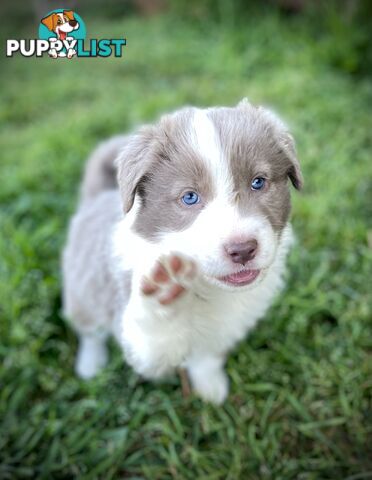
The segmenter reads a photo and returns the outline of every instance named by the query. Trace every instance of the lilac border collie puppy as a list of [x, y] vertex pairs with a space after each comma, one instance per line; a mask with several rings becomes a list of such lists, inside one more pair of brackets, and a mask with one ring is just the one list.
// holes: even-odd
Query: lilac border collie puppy
[[131, 136], [116, 137], [99, 146], [88, 161], [81, 191], [80, 205], [72, 220], [63, 259], [64, 293], [64, 312], [78, 334], [80, 342], [75, 371], [83, 378], [93, 377], [106, 362], [105, 339], [113, 334], [121, 346], [128, 362], [139, 374], [149, 379], [159, 379], [181, 366], [187, 369], [193, 388], [204, 400], [222, 403], [228, 394], [228, 380], [223, 368], [227, 354], [264, 315], [282, 286], [286, 255], [293, 240], [289, 223], [290, 205], [289, 180], [298, 190], [302, 185], [302, 177], [293, 140], [283, 123], [267, 109], [254, 107], [244, 100], [233, 108], [218, 107], [205, 109], [186, 108], [162, 117], [157, 124], [144, 126]]

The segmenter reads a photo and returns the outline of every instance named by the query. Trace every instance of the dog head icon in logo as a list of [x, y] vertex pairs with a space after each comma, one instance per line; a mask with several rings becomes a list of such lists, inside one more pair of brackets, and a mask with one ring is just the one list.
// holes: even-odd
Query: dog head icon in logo
[[75, 45], [77, 39], [84, 39], [86, 35], [85, 25], [80, 16], [71, 10], [58, 9], [49, 13], [46, 17], [42, 18], [39, 28], [39, 37], [42, 39], [49, 40], [51, 44], [51, 47], [48, 53], [52, 58], [63, 57], [71, 58], [76, 55]]

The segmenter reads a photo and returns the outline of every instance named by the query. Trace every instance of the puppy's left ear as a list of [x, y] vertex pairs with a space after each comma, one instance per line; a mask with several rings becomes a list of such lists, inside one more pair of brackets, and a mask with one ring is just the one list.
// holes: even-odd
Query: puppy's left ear
[[292, 184], [297, 190], [301, 190], [303, 187], [303, 177], [298, 159], [294, 140], [292, 136], [287, 130], [281, 133], [279, 141], [282, 148], [286, 156], [290, 163], [289, 168], [288, 166], [287, 174]]
[[294, 139], [281, 119], [272, 111], [263, 107], [255, 107], [251, 104], [249, 102], [247, 98], [243, 98], [236, 107], [242, 109], [248, 114], [252, 115], [258, 122], [258, 119], [263, 119], [264, 125], [267, 124], [271, 126], [270, 130], [279, 144], [280, 150], [285, 160], [283, 173], [286, 173], [292, 184], [297, 190], [301, 190], [303, 187], [303, 178], [299, 162], [297, 156]]
[[72, 10], [68, 11], [69, 10], [64, 10], [63, 13], [65, 15], [70, 19], [68, 20], [74, 20], [74, 14]]
[[295, 142], [286, 125], [274, 112], [260, 106], [257, 110], [258, 113], [263, 115], [267, 122], [268, 120], [274, 128], [274, 135], [277, 137], [280, 149], [282, 150], [286, 161], [285, 163], [286, 167], [286, 173], [292, 184], [297, 190], [301, 190], [303, 187], [303, 178], [296, 151]]
[[48, 16], [43, 18], [42, 17], [41, 23], [47, 27], [50, 31], [54, 31], [55, 30], [56, 22], [55, 17], [58, 16], [54, 13], [53, 13]]

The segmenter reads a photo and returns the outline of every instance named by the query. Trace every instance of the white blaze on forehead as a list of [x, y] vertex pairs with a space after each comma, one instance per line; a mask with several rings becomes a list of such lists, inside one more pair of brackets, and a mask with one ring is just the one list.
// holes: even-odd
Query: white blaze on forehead
[[192, 121], [192, 134], [195, 145], [195, 149], [207, 164], [215, 179], [217, 184], [218, 194], [228, 193], [232, 191], [233, 184], [231, 176], [228, 170], [227, 162], [224, 156], [219, 136], [212, 121], [205, 110], [196, 109]]
[[193, 130], [194, 128], [196, 146], [199, 153], [212, 164], [216, 164], [220, 163], [222, 154], [219, 138], [217, 137], [217, 133], [213, 124], [205, 111], [199, 109], [194, 113], [193, 124]]

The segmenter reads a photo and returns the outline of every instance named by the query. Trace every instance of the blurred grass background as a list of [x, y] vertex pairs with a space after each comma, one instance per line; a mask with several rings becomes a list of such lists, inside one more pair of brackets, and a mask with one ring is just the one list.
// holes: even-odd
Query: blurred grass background
[[[369, 2], [345, 1], [336, 3], [272, 1], [263, 6], [254, 2], [175, 1], [146, 8], [146, 1], [130, 3], [111, 0], [106, 3], [81, 1], [73, 5], [85, 21], [91, 38], [128, 38], [123, 58], [58, 60], [1, 56], [0, 75], [0, 339], [0, 478], [250, 479], [372, 479], [372, 383], [371, 234], [372, 116], [371, 8]], [[162, 385], [143, 383], [122, 361], [118, 347], [111, 345], [112, 359], [109, 367], [92, 382], [78, 381], [72, 370], [77, 341], [60, 316], [60, 256], [69, 217], [74, 210], [84, 159], [99, 140], [155, 118], [162, 112], [188, 104], [203, 106], [237, 103], [245, 95], [253, 102], [270, 105], [288, 121], [296, 138], [306, 184], [303, 194], [294, 194], [293, 224], [299, 241], [291, 255], [287, 289], [252, 335], [230, 356], [227, 367], [231, 380], [231, 394], [223, 408], [203, 404], [196, 398], [183, 399], [177, 377]], [[35, 38], [38, 26], [38, 10], [46, 4], [21, 2], [1, 3], [2, 38]]]

